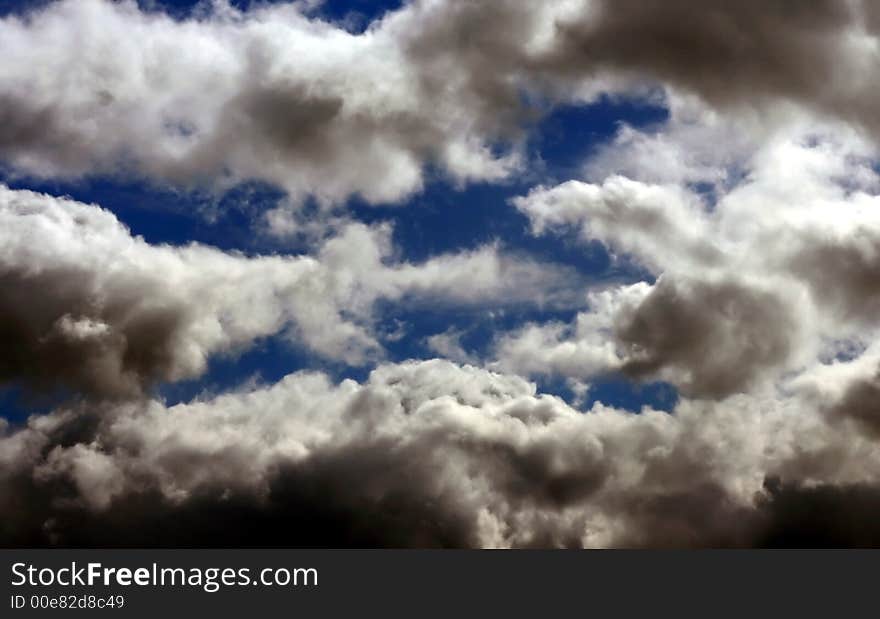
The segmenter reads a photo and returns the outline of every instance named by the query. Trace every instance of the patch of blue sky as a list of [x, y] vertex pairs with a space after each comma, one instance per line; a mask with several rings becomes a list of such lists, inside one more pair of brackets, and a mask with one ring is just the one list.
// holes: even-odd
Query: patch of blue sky
[[255, 232], [254, 224], [263, 212], [276, 206], [285, 195], [281, 190], [262, 182], [242, 183], [220, 196], [211, 195], [205, 191], [178, 191], [142, 181], [121, 177], [88, 177], [71, 181], [57, 180], [43, 180], [4, 175], [0, 171], [0, 179], [13, 189], [26, 189], [56, 196], [66, 196], [82, 203], [95, 204], [110, 211], [137, 236], [152, 244], [182, 245], [195, 242], [213, 246], [223, 250], [237, 250], [248, 254], [278, 250], [276, 242]]
[[266, 385], [276, 383], [287, 375], [301, 370], [322, 371], [337, 380], [361, 377], [351, 373], [351, 369], [340, 364], [321, 360], [296, 344], [293, 339], [283, 334], [275, 337], [262, 338], [243, 350], [216, 355], [209, 359], [208, 371], [198, 378], [163, 384], [157, 387], [154, 395], [169, 405], [190, 401], [196, 398], [205, 398], [238, 388], [245, 388], [251, 385]]
[[596, 101], [583, 105], [568, 105], [555, 108], [541, 120], [534, 133], [530, 143], [531, 150], [539, 155], [546, 168], [544, 183], [561, 182], [582, 176], [584, 164], [597, 148], [611, 140], [623, 124], [638, 129], [658, 127], [669, 121], [669, 110], [656, 98], [614, 96], [602, 95]]
[[[311, 11], [311, 14], [326, 20], [339, 23], [351, 31], [362, 31], [373, 20], [379, 18], [388, 11], [399, 8], [404, 2], [400, 0], [326, 0]], [[201, 6], [207, 6], [210, 0], [136, 0], [143, 10], [154, 11], [161, 11], [178, 19], [183, 19], [192, 15]], [[54, 0], [0, 0], [0, 16], [13, 14], [22, 15], [49, 4]], [[228, 0], [230, 5], [241, 10], [247, 10], [259, 5], [291, 3], [291, 0]]]
[[572, 383], [562, 378], [546, 377], [539, 377], [535, 380], [539, 393], [553, 394], [559, 397], [583, 411], [589, 410], [597, 403], [607, 406], [638, 413], [645, 407], [660, 411], [672, 412], [679, 400], [679, 394], [673, 385], [662, 381], [635, 382], [618, 373], [612, 373], [607, 375], [594, 377], [585, 385], [587, 389], [585, 393], [579, 392]]
[[37, 10], [46, 5], [50, 4], [53, 0], [0, 0], [0, 17], [11, 15], [23, 15], [30, 11]]
[[38, 394], [17, 384], [8, 383], [0, 386], [0, 417], [9, 422], [13, 427], [23, 424], [30, 415], [48, 413], [65, 399], [61, 393], [49, 395], [42, 393]]
[[656, 410], [669, 412], [673, 410], [679, 399], [679, 395], [674, 386], [666, 382], [658, 381], [643, 383], [636, 383], [620, 375], [607, 376], [592, 381], [584, 406], [588, 410], [595, 402], [600, 402], [605, 405], [632, 411], [639, 412], [644, 405]]
[[[395, 10], [403, 4], [403, 0], [325, 0], [313, 8], [306, 7], [310, 15], [339, 24], [352, 32], [361, 32], [374, 20], [380, 18], [388, 11]], [[194, 9], [206, 4], [205, 0], [138, 0], [141, 6], [150, 10], [162, 10], [179, 18], [184, 18], [192, 14]], [[228, 0], [229, 4], [241, 10], [248, 10], [260, 5], [290, 3], [290, 0]]]
[[379, 304], [381, 320], [378, 326], [380, 332], [395, 335], [383, 342], [393, 360], [412, 358], [431, 358], [438, 355], [428, 346], [427, 337], [448, 333], [460, 334], [459, 342], [464, 351], [475, 360], [489, 361], [496, 335], [510, 332], [530, 322], [541, 323], [551, 321], [568, 322], [575, 318], [576, 309], [544, 309], [526, 305], [499, 307], [476, 307], [434, 306], [424, 303], [415, 306], [383, 302]]
[[[543, 310], [525, 306], [499, 309], [483, 308], [479, 310], [453, 309], [438, 312], [416, 307], [395, 308], [390, 303], [386, 311], [380, 313], [383, 318], [379, 331], [396, 332], [401, 336], [384, 342], [390, 361], [437, 358], [428, 341], [429, 336], [446, 333], [456, 334], [459, 345], [468, 356], [465, 361], [479, 365], [493, 360], [492, 353], [497, 335], [512, 331], [529, 322], [543, 323], [548, 321], [571, 322], [578, 310]], [[589, 409], [596, 401], [638, 412], [645, 405], [658, 410], [671, 411], [679, 399], [674, 387], [664, 382], [635, 383], [616, 372], [590, 379], [590, 388], [585, 398], [580, 398], [569, 382], [562, 378], [532, 377], [540, 392], [556, 395], [571, 403], [578, 402], [583, 410]], [[357, 372], [344, 376], [360, 379]]]
[[[294, 341], [277, 337], [264, 339], [237, 355], [220, 355], [211, 359], [208, 372], [201, 378], [159, 386], [156, 394], [170, 405], [218, 393], [251, 383], [269, 385], [294, 372], [304, 370], [323, 372], [337, 382], [347, 379], [364, 382], [374, 368], [374, 364], [355, 367], [318, 358], [296, 345]], [[387, 333], [402, 332], [402, 336], [384, 341], [386, 355], [381, 361], [394, 362], [415, 359], [431, 359], [439, 356], [427, 345], [427, 338], [438, 333], [453, 332], [460, 334], [459, 345], [474, 358], [469, 360], [478, 365], [491, 359], [482, 355], [490, 351], [495, 337], [499, 332], [516, 327], [527, 318], [563, 319], [563, 313], [551, 316], [505, 310], [474, 312], [451, 310], [447, 312], [425, 312], [413, 308], [384, 316], [378, 329]], [[679, 398], [674, 386], [664, 382], [635, 383], [618, 373], [591, 378], [585, 397], [575, 391], [571, 383], [561, 378], [533, 377], [540, 393], [554, 394], [586, 411], [596, 402], [637, 412], [645, 405], [661, 411], [672, 411]]]

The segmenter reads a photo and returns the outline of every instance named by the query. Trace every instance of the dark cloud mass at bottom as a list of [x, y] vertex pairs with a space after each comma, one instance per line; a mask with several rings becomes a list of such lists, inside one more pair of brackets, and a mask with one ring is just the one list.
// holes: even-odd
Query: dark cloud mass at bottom
[[[0, 544], [7, 546], [131, 546], [494, 547], [632, 547], [873, 546], [880, 542], [880, 488], [867, 482], [834, 481], [835, 471], [860, 455], [839, 456], [855, 435], [818, 434], [809, 424], [822, 417], [804, 405], [805, 428], [778, 428], [750, 410], [760, 404], [747, 400], [725, 412], [682, 403], [673, 415], [649, 410], [636, 415], [600, 406], [584, 414], [551, 396], [541, 396], [524, 380], [438, 360], [379, 366], [367, 382], [331, 384], [322, 374], [294, 374], [271, 386], [248, 389], [169, 408], [159, 403], [83, 405], [32, 419], [25, 428], [9, 429], [0, 442], [0, 496], [9, 511], [0, 528]], [[763, 440], [782, 452], [799, 447], [781, 460], [759, 454]], [[823, 439], [810, 449], [800, 446], [806, 437]]]
[[[0, 544], [4, 547], [220, 547], [379, 548], [472, 548], [484, 546], [475, 529], [474, 514], [463, 505], [456, 505], [453, 498], [420, 493], [420, 485], [432, 471], [421, 470], [394, 473], [400, 486], [380, 497], [370, 496], [369, 485], [388, 476], [389, 456], [380, 448], [364, 453], [351, 453], [318, 461], [305, 468], [281, 467], [272, 474], [267, 495], [256, 501], [252, 495], [207, 490], [195, 493], [180, 505], [169, 501], [158, 491], [145, 491], [123, 496], [98, 513], [75, 503], [63, 506], [63, 496], [76, 494], [63, 484], [38, 487], [25, 477], [5, 481], [5, 490], [16, 497], [0, 531]], [[785, 483], [769, 477], [751, 506], [738, 505], [718, 485], [695, 486], [688, 491], [632, 499], [620, 519], [628, 522], [628, 531], [612, 542], [615, 548], [880, 548], [880, 486]], [[518, 547], [553, 548], [583, 548], [577, 530], [557, 530], [549, 526]], [[540, 483], [522, 490], [542, 491]]]
[[[58, 546], [63, 547], [220, 547], [359, 548], [472, 548], [480, 546], [465, 515], [446, 512], [422, 497], [401, 496], [373, 504], [362, 504], [351, 497], [342, 503], [334, 485], [320, 475], [309, 477], [280, 473], [266, 502], [256, 504], [251, 497], [194, 496], [182, 506], [169, 505], [160, 495], [146, 493], [128, 497], [101, 514], [75, 507], [50, 520], [51, 532], [31, 521], [2, 539], [4, 547]], [[767, 490], [754, 507], [725, 510], [725, 497], [718, 489], [701, 488], [688, 495], [665, 496], [634, 507], [646, 530], [618, 540], [616, 548], [880, 548], [880, 486], [832, 486], [804, 487], [796, 483], [781, 485], [775, 480], [767, 480]], [[578, 538], [561, 539], [550, 536], [535, 539], [528, 547], [581, 548]]]

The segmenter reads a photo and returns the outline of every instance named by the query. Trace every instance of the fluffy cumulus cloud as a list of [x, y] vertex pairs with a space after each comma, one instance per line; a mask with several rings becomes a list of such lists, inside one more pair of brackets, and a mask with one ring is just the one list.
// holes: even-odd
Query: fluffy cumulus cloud
[[[876, 82], [880, 16], [870, 2], [578, 0], [413, 0], [356, 32], [317, 17], [312, 3], [263, 4], [244, 11], [218, 0], [177, 18], [130, 1], [58, 0], [0, 19], [0, 167], [13, 183], [113, 174], [163, 185], [219, 191], [252, 178], [279, 186], [286, 200], [262, 222], [281, 235], [303, 233], [313, 243], [301, 254], [224, 251], [201, 244], [150, 244], [100, 206], [0, 185], [0, 382], [50, 399], [54, 408], [20, 420], [0, 418], [0, 546], [214, 545], [483, 547], [880, 546], [880, 187]], [[371, 203], [400, 202], [438, 172], [449, 185], [539, 178], [510, 201], [502, 231], [514, 220], [540, 240], [504, 237], [407, 261], [395, 241], [394, 220], [357, 222], [358, 211], [312, 209], [306, 198], [337, 208], [354, 194]], [[603, 95], [641, 97], [668, 110], [668, 118], [650, 126], [621, 124], [609, 141], [592, 144], [577, 179], [560, 179], [532, 162], [536, 121], [554, 105], [583, 104]], [[158, 396], [166, 383], [203, 376], [212, 357], [236, 355], [270, 337], [305, 351], [304, 367], [271, 385], [259, 382], [173, 404]], [[614, 407], [586, 396], [604, 379], [670, 383], [680, 397], [669, 413], [644, 405]], [[601, 245], [610, 269], [557, 264]], [[407, 335], [432, 359], [408, 360]], [[571, 401], [550, 393], [561, 383], [571, 387]], [[430, 327], [408, 335], [412, 315]]]
[[114, 3], [104, 0], [55, 2], [22, 18], [9, 17], [0, 22], [0, 52], [6, 60], [0, 70], [0, 156], [17, 171], [38, 176], [74, 176], [96, 172], [130, 171], [173, 184], [227, 184], [253, 177], [279, 184], [296, 197], [311, 195], [331, 203], [356, 192], [371, 202], [394, 201], [421, 187], [423, 164], [434, 161], [458, 180], [502, 178], [517, 166], [516, 150], [496, 157], [490, 144], [503, 139], [512, 145], [514, 126], [502, 121], [474, 88], [476, 75], [443, 74], [414, 57], [413, 47], [423, 19], [440, 19], [407, 10], [358, 35], [304, 15], [299, 4], [268, 6], [241, 13], [220, 1], [201, 16], [178, 22], [161, 12], [144, 12], [133, 2]]

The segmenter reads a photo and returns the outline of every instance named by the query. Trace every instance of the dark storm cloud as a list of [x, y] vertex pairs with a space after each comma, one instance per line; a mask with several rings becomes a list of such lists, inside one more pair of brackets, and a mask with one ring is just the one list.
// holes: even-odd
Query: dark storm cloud
[[[618, 508], [620, 517], [628, 523], [625, 532], [616, 542], [616, 547], [633, 548], [726, 548], [749, 547], [753, 542], [751, 535], [754, 527], [755, 515], [753, 507], [734, 500], [724, 488], [712, 482], [695, 482], [688, 488], [665, 492], [637, 494], [627, 498]], [[690, 472], [697, 473], [696, 467]]]
[[560, 101], [578, 89], [603, 84], [610, 90], [639, 90], [639, 85], [667, 85], [696, 94], [718, 108], [750, 108], [774, 115], [773, 105], [784, 100], [876, 131], [880, 129], [875, 95], [870, 86], [880, 71], [873, 49], [880, 22], [880, 13], [872, 2], [825, 0], [814, 2], [747, 0], [743, 2], [671, 0], [599, 0], [568, 4], [544, 3], [542, 11], [532, 3], [513, 0], [494, 2], [454, 0], [436, 4], [413, 2], [414, 34], [405, 39], [407, 53], [431, 93], [434, 80], [458, 92], [463, 101], [469, 101], [477, 119], [496, 117], [508, 130], [529, 117], [526, 93], [543, 102]]
[[[423, 69], [421, 76], [430, 82], [434, 67], [448, 67], [459, 80], [452, 83], [491, 111], [515, 111], [522, 103], [522, 90], [553, 96], [595, 77], [613, 75], [671, 84], [695, 92], [714, 105], [758, 105], [780, 98], [813, 106], [835, 115], [874, 124], [874, 106], [862, 78], [879, 70], [867, 49], [854, 49], [853, 34], [874, 35], [878, 12], [869, 2], [754, 0], [732, 3], [718, 0], [696, 3], [685, 0], [602, 0], [564, 5], [550, 3], [545, 13], [529, 3], [516, 0], [493, 2], [457, 0], [436, 4], [414, 2], [412, 11], [420, 28], [407, 43], [410, 57]], [[530, 45], [543, 25], [552, 31], [541, 45]]]
[[[107, 506], [97, 510], [78, 501], [79, 492], [70, 480], [35, 481], [29, 469], [1, 482], [11, 515], [0, 527], [1, 546], [85, 546], [202, 547], [219, 546], [324, 547], [468, 547], [478, 545], [472, 516], [452, 489], [437, 496], [432, 491], [430, 464], [415, 453], [401, 454], [390, 440], [357, 447], [344, 452], [320, 454], [303, 465], [280, 464], [267, 474], [265, 491], [259, 496], [244, 488], [232, 489], [207, 484], [193, 490], [184, 500], [169, 500], [148, 476], [132, 482], [132, 486]], [[211, 466], [209, 461], [180, 453], [175, 458], [185, 466]], [[232, 460], [232, 453], [213, 455]]]
[[698, 486], [676, 495], [641, 497], [628, 507], [627, 514], [637, 525], [631, 527], [631, 536], [620, 540], [620, 546], [659, 548], [880, 548], [880, 486], [873, 484], [843, 484], [823, 483], [810, 485], [798, 480], [786, 481], [772, 475], [765, 479], [763, 489], [755, 495], [753, 504], [745, 506], [734, 501], [718, 486]]
[[760, 547], [781, 548], [880, 548], [880, 487], [876, 484], [816, 484], [810, 485], [797, 481], [786, 481], [771, 477], [765, 481], [765, 491], [759, 499], [757, 525], [754, 535], [754, 544]]

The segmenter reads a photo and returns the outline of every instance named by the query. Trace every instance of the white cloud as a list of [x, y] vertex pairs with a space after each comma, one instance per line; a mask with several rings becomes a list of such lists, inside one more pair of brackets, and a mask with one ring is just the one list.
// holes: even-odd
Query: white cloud
[[[311, 195], [331, 204], [358, 193], [370, 202], [396, 201], [421, 188], [425, 163], [436, 162], [456, 180], [498, 180], [521, 166], [514, 126], [503, 120], [518, 112], [493, 109], [467, 69], [454, 57], [439, 75], [441, 57], [420, 56], [414, 32], [427, 38], [446, 27], [434, 13], [447, 7], [429, 2], [398, 11], [360, 35], [302, 14], [302, 4], [266, 5], [242, 13], [221, 2], [200, 17], [177, 21], [161, 12], [142, 12], [133, 1], [69, 0], [57, 2], [22, 19], [12, 16], [0, 20], [0, 120], [0, 155], [19, 172], [47, 177], [126, 172], [185, 186], [202, 184], [223, 187], [245, 179], [261, 179], [280, 185], [296, 199]], [[552, 12], [552, 8], [511, 9], [522, 14], [523, 33], [529, 34], [532, 15]], [[490, 146], [502, 143], [513, 148], [498, 155]]]
[[457, 329], [452, 327], [443, 332], [432, 335], [426, 338], [425, 342], [428, 348], [445, 359], [460, 363], [475, 363], [474, 355], [465, 350], [461, 343], [461, 339], [465, 334], [464, 330]]

